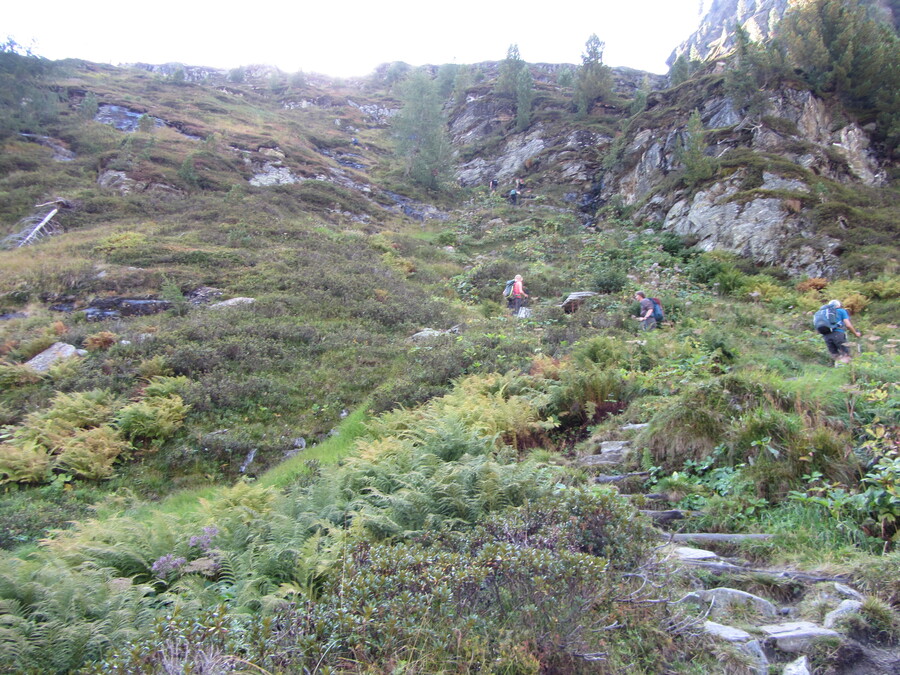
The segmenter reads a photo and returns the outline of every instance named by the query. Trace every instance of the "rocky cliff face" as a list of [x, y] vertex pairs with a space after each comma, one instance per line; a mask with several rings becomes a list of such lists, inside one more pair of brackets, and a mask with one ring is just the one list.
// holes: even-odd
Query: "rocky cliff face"
[[[785, 90], [773, 95], [769, 102], [769, 114], [754, 124], [741, 119], [726, 96], [714, 95], [699, 109], [706, 128], [716, 131], [707, 135], [716, 141], [707, 147], [707, 156], [722, 158], [742, 153], [748, 164], [696, 192], [685, 189], [663, 190], [667, 176], [682, 169], [677, 153], [685, 134], [686, 118], [675, 120], [667, 128], [638, 129], [627, 141], [619, 168], [603, 173], [598, 185], [601, 203], [617, 197], [626, 204], [638, 206], [637, 218], [663, 223], [664, 228], [693, 238], [703, 250], [728, 249], [762, 264], [783, 264], [791, 273], [818, 276], [833, 274], [839, 265], [836, 253], [840, 242], [817, 234], [807, 208], [817, 200], [804, 176], [817, 175], [844, 183], [878, 186], [886, 182], [884, 168], [869, 148], [869, 134], [854, 123], [841, 125], [823, 101], [806, 91]], [[761, 171], [751, 158], [756, 157], [771, 168]], [[785, 161], [764, 160], [775, 156]]]
[[[776, 27], [786, 11], [804, 0], [713, 0], [697, 31], [675, 49], [667, 61], [670, 67], [681, 54], [698, 61], [716, 59], [730, 52], [734, 43], [734, 26], [741, 25], [753, 41], [763, 41], [773, 36]], [[897, 18], [891, 0], [873, 0], [873, 4], [887, 22], [897, 25]]]
[[753, 40], [760, 41], [771, 37], [776, 26], [788, 7], [799, 0], [714, 0], [700, 24], [696, 32], [674, 50], [668, 61], [670, 66], [681, 54], [696, 60], [715, 59], [729, 52], [733, 46], [734, 29], [735, 25], [741, 25]]

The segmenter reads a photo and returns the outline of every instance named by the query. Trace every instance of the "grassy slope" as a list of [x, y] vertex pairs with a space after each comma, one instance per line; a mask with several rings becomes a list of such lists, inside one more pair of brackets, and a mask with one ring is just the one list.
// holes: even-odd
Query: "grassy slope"
[[[27, 250], [2, 253], [4, 309], [28, 307], [31, 317], [1, 325], [8, 360], [19, 363], [59, 336], [77, 345], [103, 329], [131, 342], [90, 353], [80, 364], [6, 390], [0, 409], [5, 423], [16, 424], [30, 411], [45, 408], [56, 393], [106, 388], [126, 398], [139, 397], [149, 375], [170, 373], [190, 378], [182, 396], [192, 407], [181, 432], [161, 443], [145, 442], [105, 484], [79, 481], [5, 493], [1, 510], [10, 530], [27, 515], [34, 520], [4, 543], [30, 542], [47, 526], [86, 513], [101, 496], [102, 526], [88, 522], [45, 555], [75, 562], [92, 557], [115, 568], [121, 563], [90, 541], [106, 528], [127, 540], [148, 530], [161, 533], [139, 550], [141, 572], [219, 510], [235, 533], [245, 508], [258, 509], [266, 487], [291, 495], [323, 466], [360, 451], [379, 457], [379, 445], [351, 446], [367, 410], [412, 405], [447, 390], [449, 379], [471, 374], [531, 370], [537, 380], [503, 387], [535, 405], [536, 418], [528, 422], [478, 422], [501, 431], [501, 457], [524, 457], [537, 446], [556, 464], [566, 464], [601, 440], [619, 437], [621, 422], [652, 422], [636, 442], [644, 455], [633, 460], [663, 478], [678, 470], [688, 506], [702, 505], [710, 513], [694, 527], [741, 531], [765, 529], [782, 534], [776, 544], [741, 551], [764, 562], [790, 557], [811, 566], [855, 564], [874, 587], [885, 566], [869, 553], [882, 543], [864, 534], [849, 512], [833, 506], [825, 528], [821, 511], [793, 513], [785, 498], [790, 489], [826, 497], [828, 485], [858, 489], [858, 465], [847, 456], [868, 441], [867, 427], [896, 425], [895, 328], [881, 319], [897, 292], [853, 281], [823, 292], [798, 292], [792, 285], [752, 274], [727, 256], [695, 256], [673, 240], [611, 218], [596, 235], [583, 232], [575, 217], [534, 203], [515, 210], [475, 191], [445, 224], [414, 224], [354, 191], [318, 181], [266, 189], [246, 187], [247, 169], [226, 147], [279, 147], [298, 176], [344, 171], [343, 178], [366, 183], [367, 176], [341, 168], [314, 148], [351, 151], [350, 134], [360, 137], [374, 177], [392, 177], [385, 130], [368, 127], [356, 108], [284, 110], [280, 99], [322, 96], [314, 89], [285, 93], [230, 84], [244, 96], [91, 67], [68, 72], [65, 86], [95, 91], [101, 102], [129, 105], [170, 121], [184, 121], [196, 135], [217, 134], [210, 142], [192, 141], [170, 130], [136, 135], [128, 148], [121, 133], [65, 115], [52, 131], [79, 153], [74, 163], [55, 164], [38, 145], [6, 140], [0, 205], [8, 223], [54, 194], [78, 201], [80, 207], [66, 217], [71, 231]], [[188, 292], [201, 285], [217, 286], [228, 296], [250, 295], [257, 303], [218, 314], [187, 307], [163, 315], [95, 324], [46, 312], [44, 301], [62, 296]], [[861, 291], [872, 304], [854, 319], [858, 328], [880, 337], [852, 369], [828, 369], [819, 337], [805, 331], [809, 312], [833, 291], [843, 296]], [[182, 190], [181, 196], [111, 195], [95, 186], [98, 167], [111, 165]], [[662, 297], [675, 326], [657, 334], [639, 334], [629, 315], [636, 289], [647, 288]], [[497, 289], [514, 272], [523, 271], [536, 304], [531, 321], [511, 321], [496, 302]], [[569, 291], [589, 288], [619, 279], [619, 290], [591, 301], [571, 316], [553, 305]], [[443, 329], [462, 320], [464, 332], [414, 346], [404, 338], [426, 325]], [[229, 486], [251, 450], [257, 450], [255, 491]], [[340, 434], [285, 462], [280, 461], [297, 436], [318, 440], [339, 424]], [[733, 297], [713, 294], [711, 285], [721, 272], [732, 273]], [[349, 88], [331, 95], [383, 103], [386, 96]], [[710, 456], [721, 473], [719, 487], [699, 466]], [[762, 292], [762, 306], [738, 300], [748, 289]], [[178, 174], [186, 158], [194, 163], [196, 182]], [[154, 507], [146, 504], [176, 489], [187, 489]], [[258, 605], [247, 580], [240, 601]], [[578, 484], [585, 476], [574, 468], [563, 480]], [[689, 409], [709, 414], [692, 421], [679, 416]], [[336, 131], [335, 118], [355, 129]], [[201, 604], [222, 599], [198, 593]], [[539, 419], [550, 433], [535, 431]], [[343, 409], [356, 410], [340, 423]]]

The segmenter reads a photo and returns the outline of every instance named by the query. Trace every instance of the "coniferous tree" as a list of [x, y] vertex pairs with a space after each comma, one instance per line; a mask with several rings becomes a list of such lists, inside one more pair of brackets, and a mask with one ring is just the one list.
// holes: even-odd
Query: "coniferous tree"
[[671, 86], [676, 86], [689, 80], [702, 65], [701, 61], [693, 60], [684, 54], [679, 55], [670, 68], [668, 75]]
[[516, 99], [516, 131], [524, 131], [531, 123], [531, 117], [534, 94], [534, 85], [532, 75], [527, 67], [521, 70], [517, 79]]
[[747, 31], [738, 25], [735, 29], [735, 50], [725, 76], [726, 90], [731, 97], [737, 110], [744, 110], [752, 117], [757, 117], [764, 112], [767, 98], [766, 89], [774, 74], [766, 49], [761, 45], [751, 40]]
[[525, 68], [525, 64], [520, 55], [517, 44], [511, 44], [508, 49], [506, 58], [500, 63], [499, 74], [497, 84], [497, 92], [501, 94], [507, 94], [514, 95], [517, 90], [519, 73]]
[[641, 86], [635, 93], [635, 96], [629, 109], [630, 115], [635, 115], [641, 112], [646, 108], [650, 90], [649, 78], [645, 76]]
[[437, 86], [425, 72], [417, 70], [403, 83], [401, 97], [403, 106], [394, 119], [393, 130], [399, 153], [403, 160], [405, 176], [415, 183], [429, 189], [438, 189], [446, 176], [450, 165], [451, 147], [446, 131], [446, 123]]
[[0, 137], [23, 131], [35, 133], [42, 131], [45, 125], [55, 120], [59, 112], [60, 97], [45, 84], [45, 78], [52, 73], [55, 66], [50, 61], [36, 55], [28, 48], [20, 45], [10, 38], [0, 44]]
[[575, 92], [579, 115], [584, 116], [588, 114], [595, 101], [609, 96], [612, 88], [612, 79], [610, 69], [602, 61], [605, 44], [595, 34], [591, 34], [585, 45], [585, 52], [582, 56], [582, 64], [576, 76]]
[[468, 89], [473, 85], [473, 75], [471, 67], [467, 66], [462, 66], [457, 70], [454, 82], [453, 93], [454, 102], [458, 105], [462, 104], [466, 99]]
[[679, 160], [684, 166], [684, 180], [687, 185], [692, 186], [712, 177], [715, 172], [715, 163], [713, 159], [706, 155], [705, 129], [699, 111], [695, 109], [689, 119], [684, 133], [681, 139], [681, 145], [677, 154]]
[[567, 88], [572, 87], [574, 83], [575, 77], [573, 68], [569, 67], [563, 67], [557, 75], [557, 83], [560, 87]]
[[99, 107], [97, 99], [93, 92], [88, 92], [83, 99], [78, 109], [78, 115], [81, 120], [86, 121], [91, 121], [96, 117]]
[[438, 68], [436, 81], [441, 98], [445, 99], [453, 92], [456, 77], [459, 66], [456, 64], [444, 64]]
[[900, 39], [890, 25], [876, 19], [870, 12], [871, 6], [858, 0], [812, 0], [786, 13], [778, 32], [773, 49], [781, 50], [786, 64], [797, 71], [817, 94], [833, 93], [849, 105], [870, 113], [878, 121], [876, 135], [892, 149], [897, 149], [900, 138]]

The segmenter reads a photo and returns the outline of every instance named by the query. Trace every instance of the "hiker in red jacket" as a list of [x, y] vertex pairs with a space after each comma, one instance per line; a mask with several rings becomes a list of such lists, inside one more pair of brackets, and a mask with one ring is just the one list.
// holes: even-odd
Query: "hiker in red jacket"
[[513, 300], [513, 315], [517, 316], [524, 303], [525, 298], [529, 297], [527, 293], [524, 292], [523, 278], [520, 274], [515, 276], [511, 296]]

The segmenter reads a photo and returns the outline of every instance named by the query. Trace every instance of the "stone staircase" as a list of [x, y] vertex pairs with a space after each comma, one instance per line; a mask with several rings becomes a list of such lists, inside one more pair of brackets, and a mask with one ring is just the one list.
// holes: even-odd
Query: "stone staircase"
[[[735, 673], [798, 675], [900, 675], [900, 647], [885, 648], [853, 639], [847, 629], [862, 610], [865, 596], [850, 586], [847, 577], [829, 576], [786, 569], [756, 568], [737, 558], [724, 557], [713, 551], [686, 545], [725, 542], [731, 544], [749, 539], [768, 539], [771, 535], [676, 533], [666, 530], [673, 522], [691, 514], [677, 510], [644, 509], [659, 528], [663, 555], [677, 573], [684, 574], [687, 587], [698, 587], [671, 603], [697, 617], [699, 633], [707, 637], [717, 655], [723, 649], [737, 657], [720, 672]], [[630, 440], [616, 440], [597, 443], [594, 454], [578, 457], [578, 465], [595, 473], [596, 483], [614, 485], [622, 494], [652, 505], [665, 501], [665, 496], [643, 493], [642, 487], [649, 472], [625, 470], [632, 465]], [[764, 589], [767, 582], [775, 587], [788, 581], [799, 587], [787, 604], [723, 584], [750, 577], [755, 578]], [[816, 668], [816, 655], [821, 653], [824, 644], [831, 653], [828, 669]], [[647, 426], [631, 424], [620, 428], [627, 433]], [[708, 587], [710, 578], [723, 585]], [[809, 612], [810, 600], [816, 605], [816, 612]]]

